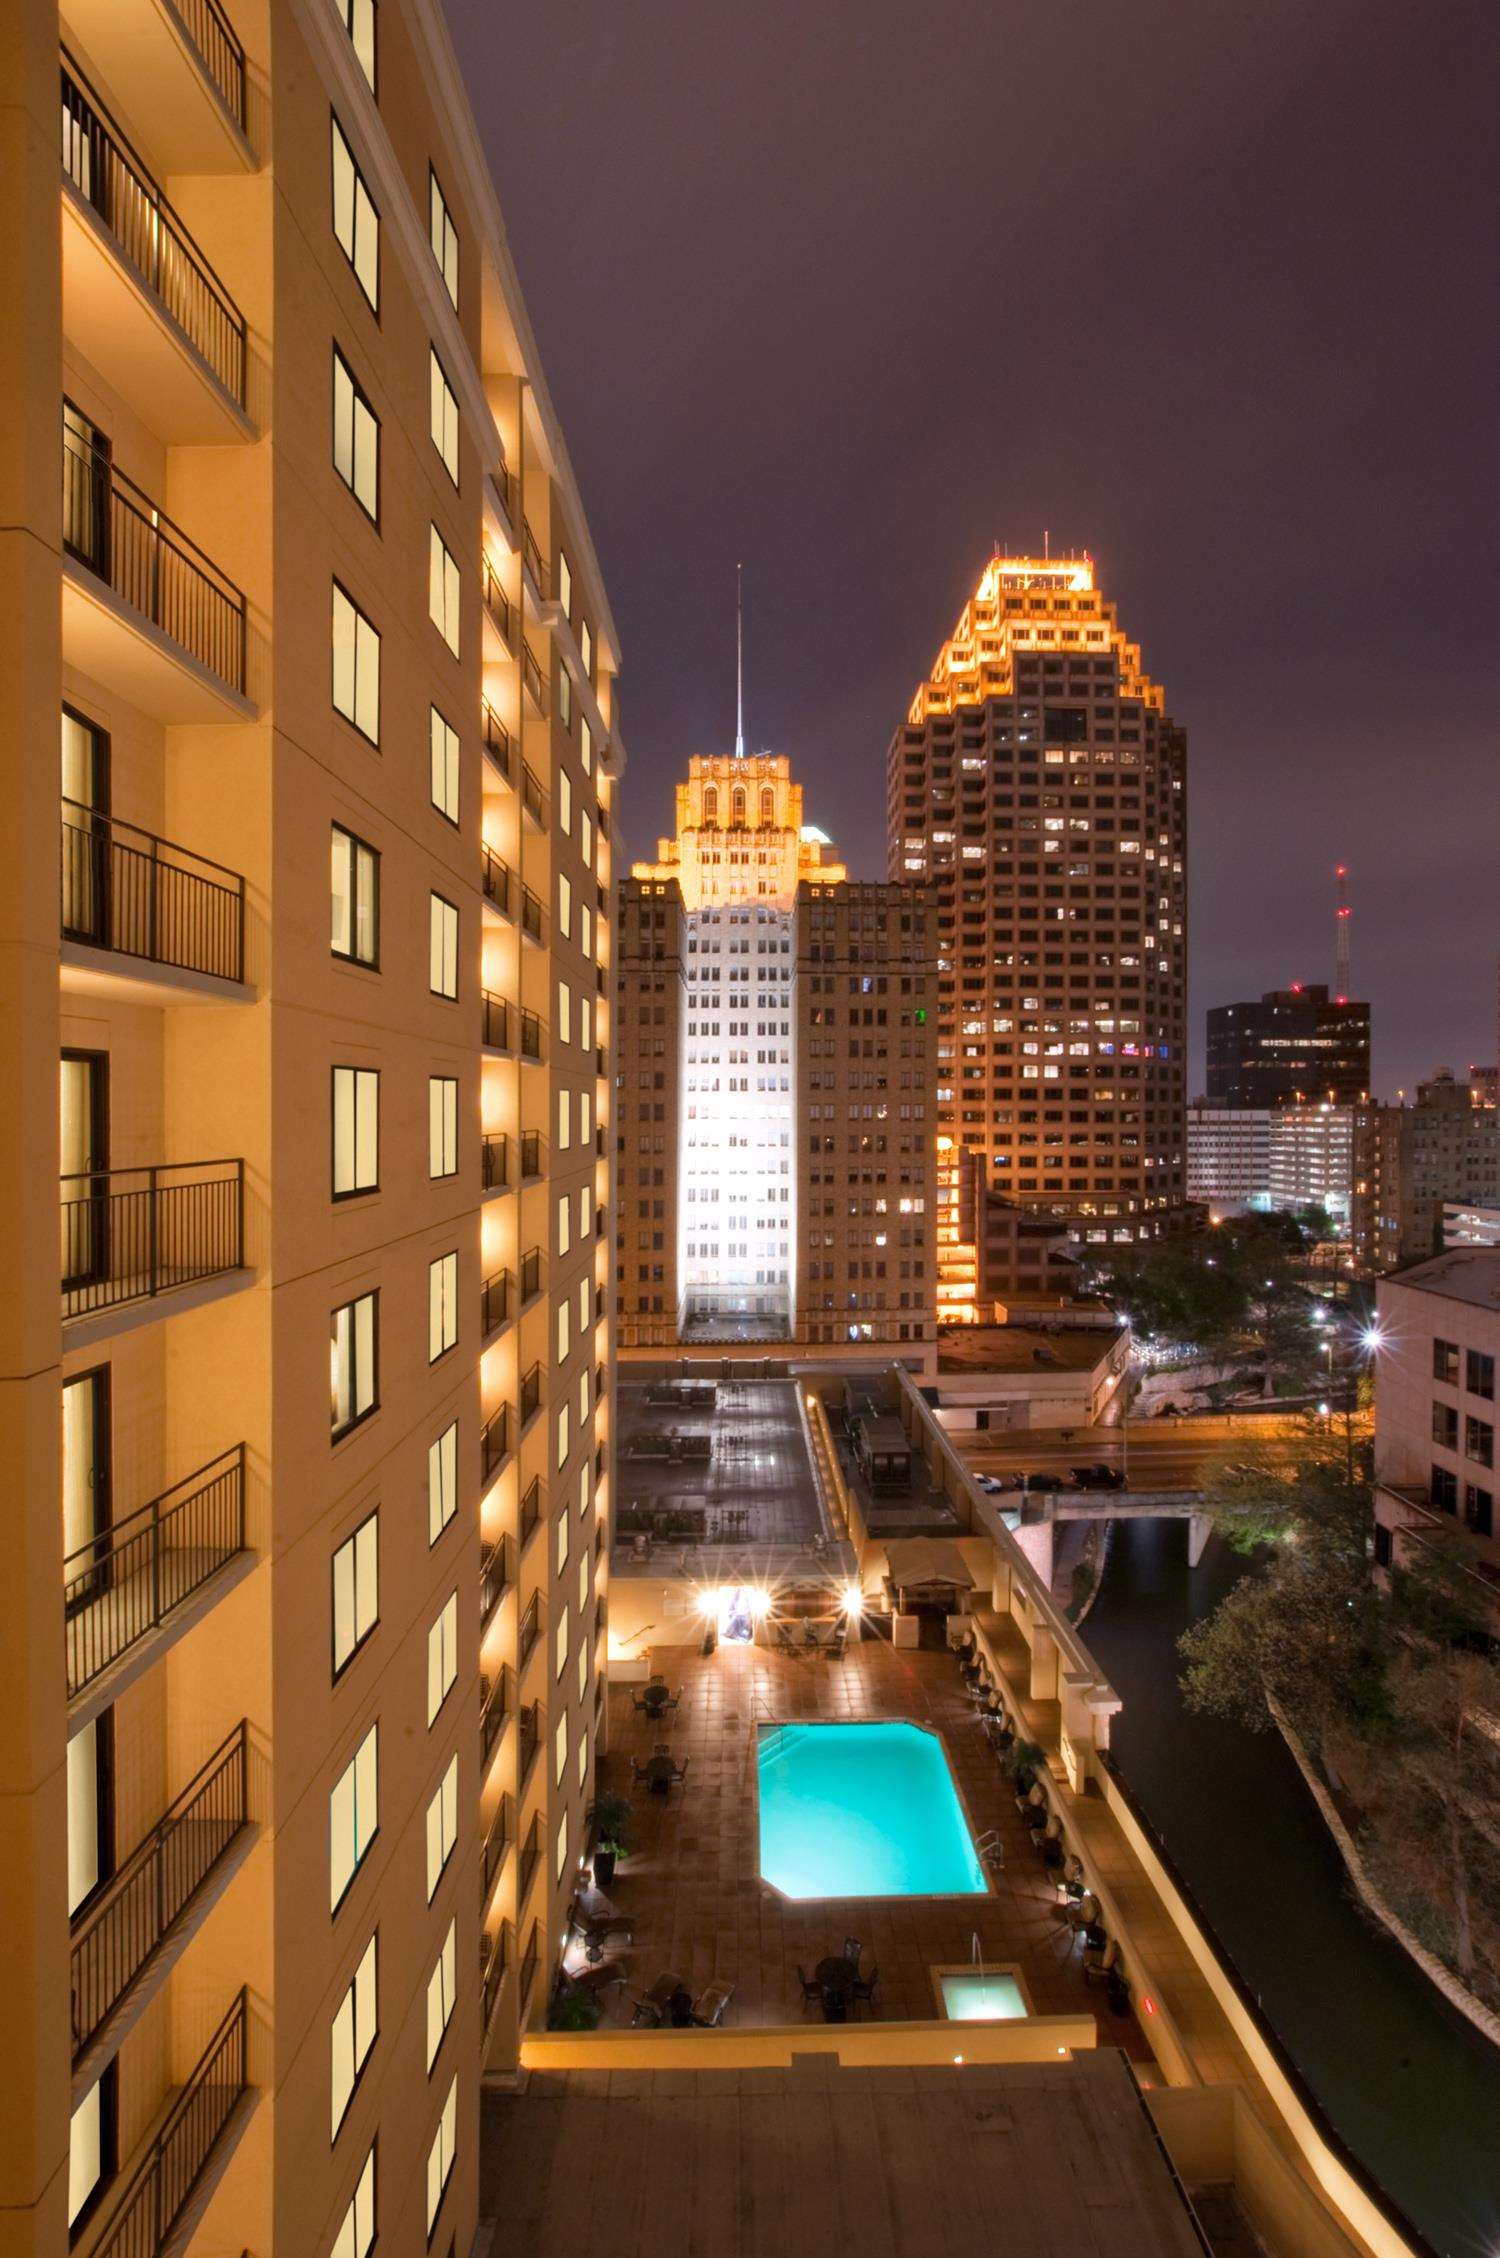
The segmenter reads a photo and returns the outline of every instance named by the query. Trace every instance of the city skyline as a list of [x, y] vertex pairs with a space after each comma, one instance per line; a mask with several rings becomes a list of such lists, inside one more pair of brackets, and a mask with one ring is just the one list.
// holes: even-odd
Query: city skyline
[[[734, 564], [745, 561], [747, 738], [791, 758], [815, 805], [832, 799], [851, 872], [884, 870], [875, 779], [889, 735], [995, 543], [1088, 549], [1167, 680], [1195, 747], [1190, 1054], [1197, 1087], [1208, 1006], [1334, 974], [1333, 868], [1351, 867], [1356, 993], [1372, 999], [1376, 1091], [1492, 1061], [1494, 925], [1484, 908], [1484, 804], [1495, 800], [1487, 726], [1484, 468], [1494, 449], [1482, 375], [1498, 316], [1478, 290], [1488, 157], [1477, 93], [1497, 27], [1466, 6], [1444, 25], [1292, 8], [1211, 23], [1181, 5], [1129, 23], [1094, 4], [1068, 25], [977, 18], [948, 0], [928, 27], [942, 99], [913, 103], [905, 44], [879, 9], [861, 45], [775, 5], [732, 34], [669, 4], [648, 26], [531, 19], [500, 37], [477, 0], [453, 0], [454, 39], [474, 83], [541, 62], [568, 78], [573, 131], [612, 159], [558, 197], [546, 157], [549, 120], [502, 103], [480, 121], [612, 577], [631, 655], [633, 762], [626, 851], [647, 853], [686, 758], [734, 742]], [[1049, 103], [991, 105], [999, 70], [1006, 85], [1065, 83], [1075, 163], [1057, 152]], [[648, 490], [654, 524], [650, 573], [619, 572]], [[1017, 309], [1042, 328], [1033, 354], [1008, 348]], [[955, 246], [954, 280], [931, 287], [933, 245]], [[611, 338], [612, 384], [591, 383], [600, 335]]]

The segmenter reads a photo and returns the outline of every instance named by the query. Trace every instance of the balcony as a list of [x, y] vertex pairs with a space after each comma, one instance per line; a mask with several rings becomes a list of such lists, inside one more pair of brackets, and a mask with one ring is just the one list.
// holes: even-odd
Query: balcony
[[481, 879], [484, 901], [505, 917], [512, 915], [512, 874], [507, 864], [486, 845], [481, 848]]
[[493, 1884], [503, 1863], [513, 1835], [511, 1797], [502, 1794], [483, 1839], [481, 1863], [481, 1909], [487, 1906]]
[[539, 946], [543, 944], [545, 919], [542, 901], [531, 889], [523, 884], [520, 890], [520, 921], [523, 939]]
[[511, 1179], [510, 1140], [505, 1132], [485, 1132], [481, 1138], [481, 1190], [485, 1197], [507, 1190]]
[[68, 968], [87, 967], [92, 980], [103, 981], [111, 972], [81, 950], [125, 957], [176, 974], [199, 976], [191, 982], [155, 982], [146, 974], [131, 983], [145, 994], [128, 1000], [161, 1001], [162, 990], [185, 985], [190, 993], [203, 993], [198, 981], [242, 985], [244, 977], [245, 890], [242, 876], [140, 828], [64, 799], [61, 823], [61, 926], [65, 985], [86, 986], [69, 978]]
[[186, 2248], [211, 2186], [216, 2182], [249, 2115], [247, 1991], [242, 1989], [149, 2143], [99, 2238], [91, 2246], [90, 2258], [160, 2258]]
[[162, 1296], [236, 1272], [244, 1268], [244, 1161], [221, 1160], [66, 1175], [61, 1178], [62, 1315], [65, 1320], [83, 1318]]
[[127, 2001], [141, 2002], [155, 1973], [165, 1971], [169, 1955], [190, 1936], [235, 1864], [232, 1854], [250, 1843], [247, 1729], [243, 1721], [211, 1756], [146, 1837], [106, 1881], [94, 1901], [74, 1920], [70, 1950], [72, 2045], [74, 2071]]
[[544, 1165], [544, 1147], [540, 1131], [522, 1131], [520, 1142], [520, 1174], [523, 1182], [541, 1177]]
[[521, 777], [521, 798], [523, 813], [540, 832], [547, 829], [547, 796], [538, 777], [528, 762], [523, 761]]
[[480, 1943], [482, 2033], [487, 2034], [493, 2021], [496, 2007], [511, 1958], [512, 1929], [509, 1921], [501, 1920], [492, 1932], [482, 1933]]
[[69, 56], [61, 70], [63, 211], [62, 270], [65, 327], [149, 428], [168, 444], [224, 444], [248, 438], [246, 320], [156, 180]]
[[517, 1768], [518, 1790], [527, 1780], [541, 1743], [540, 1704], [534, 1701], [520, 1710], [519, 1717]]
[[542, 1397], [540, 1363], [534, 1363], [523, 1376], [520, 1383], [519, 1404], [519, 1424], [522, 1431], [540, 1410]]
[[540, 1813], [535, 1813], [520, 1850], [517, 1891], [517, 1908], [524, 1906], [539, 1865], [542, 1845]]
[[540, 715], [545, 718], [548, 710], [546, 684], [539, 665], [528, 646], [523, 645], [522, 658], [522, 673], [525, 689], [530, 695]]
[[505, 998], [484, 989], [481, 993], [482, 1013], [482, 1047], [493, 1051], [508, 1052], [512, 1049], [512, 1037], [510, 1008]]
[[245, 596], [139, 487], [65, 423], [63, 434], [63, 650], [66, 661], [117, 691], [159, 722], [178, 723], [247, 718], [252, 710], [245, 696], [247, 615]]
[[487, 1769], [493, 1751], [501, 1736], [510, 1712], [510, 1684], [508, 1671], [503, 1664], [491, 1678], [488, 1674], [481, 1674], [481, 1704], [480, 1729], [481, 1771]]
[[481, 597], [484, 614], [485, 656], [490, 663], [499, 663], [513, 656], [514, 642], [511, 605], [487, 553], [481, 553]]
[[524, 1552], [531, 1536], [541, 1524], [541, 1483], [539, 1478], [534, 1478], [523, 1495], [520, 1505], [518, 1529], [518, 1543], [520, 1551]]
[[487, 1629], [511, 1582], [509, 1543], [503, 1534], [493, 1542], [482, 1545], [480, 1573], [480, 1599], [481, 1633]]
[[485, 471], [484, 500], [506, 547], [515, 550], [515, 534], [516, 482], [502, 455], [498, 462]]
[[66, 15], [72, 34], [114, 92], [124, 112], [149, 131], [149, 138], [164, 173], [219, 174], [253, 171], [256, 159], [247, 137], [246, 62], [243, 47], [220, 0], [139, 0], [127, 8], [118, 0], [70, 0]]
[[65, 1660], [69, 1701], [83, 1695], [115, 1664], [157, 1632], [167, 1630], [218, 1576], [245, 1555], [245, 1452], [243, 1443], [220, 1456], [123, 1520], [111, 1524], [64, 1560]]
[[514, 1310], [514, 1276], [508, 1269], [501, 1269], [486, 1279], [482, 1288], [481, 1341], [486, 1343], [509, 1322]]
[[507, 783], [511, 783], [513, 774], [512, 745], [510, 733], [489, 700], [484, 700], [481, 707], [482, 741], [485, 754]]
[[523, 1255], [520, 1270], [520, 1305], [524, 1308], [541, 1290], [541, 1249], [533, 1247]]
[[523, 558], [525, 569], [529, 573], [538, 599], [545, 600], [548, 587], [545, 561], [538, 542], [528, 520], [523, 520]]
[[532, 1062], [541, 1063], [543, 1056], [542, 1024], [537, 1014], [533, 1011], [523, 1008], [520, 1013], [519, 1049], [522, 1058]]
[[489, 1483], [513, 1449], [511, 1406], [502, 1404], [483, 1425], [480, 1438], [481, 1472], [482, 1482]]
[[[517, 1670], [523, 1669], [538, 1644], [541, 1627], [540, 1598], [538, 1594], [534, 1594], [523, 1613], [518, 1631], [517, 1656]], [[525, 1713], [523, 1713], [523, 1749], [525, 1740]], [[533, 1704], [532, 1715], [534, 1720], [535, 1708]]]
[[540, 1959], [540, 1938], [539, 1923], [533, 1919], [528, 1935], [520, 1966], [518, 1980], [518, 1996], [519, 2012], [523, 2017], [529, 2004]]

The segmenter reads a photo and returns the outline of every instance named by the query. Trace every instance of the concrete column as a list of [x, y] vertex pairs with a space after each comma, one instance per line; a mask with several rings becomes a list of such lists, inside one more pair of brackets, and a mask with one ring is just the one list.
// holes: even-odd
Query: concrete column
[[1054, 1636], [1045, 1625], [1039, 1622], [1033, 1622], [1026, 1628], [1030, 1652], [1030, 1678], [1028, 1692], [1033, 1701], [1055, 1699], [1059, 1690], [1058, 1650]]
[[1188, 1536], [1188, 1562], [1190, 1567], [1195, 1567], [1200, 1563], [1212, 1526], [1210, 1515], [1203, 1513], [1193, 1513], [1189, 1518], [1187, 1526]]
[[1039, 1580], [1049, 1588], [1053, 1569], [1055, 1544], [1054, 1526], [1050, 1514], [1045, 1521], [1026, 1523], [1012, 1533], [1014, 1540], [1032, 1566]]

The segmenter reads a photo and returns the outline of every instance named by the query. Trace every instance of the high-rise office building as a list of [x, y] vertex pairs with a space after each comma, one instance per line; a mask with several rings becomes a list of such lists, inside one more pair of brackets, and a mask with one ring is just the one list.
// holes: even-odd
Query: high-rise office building
[[0, 1869], [6, 1875], [0, 2241], [15, 2253], [332, 2252], [468, 2252], [476, 2223], [479, 2082], [544, 1996], [591, 1792], [597, 1726], [611, 1361], [607, 1138], [617, 637], [438, 0], [192, 0], [43, 0], [8, 14], [3, 145], [13, 248], [1, 359], [6, 810], [0, 941], [10, 1102], [0, 1175], [7, 1287], [0, 1330], [9, 1560], [1, 1604]]
[[1470, 1209], [1500, 1204], [1500, 1115], [1493, 1106], [1476, 1103], [1470, 1086], [1445, 1069], [1417, 1087], [1414, 1102], [1358, 1108], [1354, 1116], [1352, 1230], [1356, 1266], [1366, 1273], [1384, 1273], [1440, 1253], [1444, 1247], [1444, 1209], [1454, 1203]]
[[677, 794], [677, 831], [620, 888], [618, 1284], [622, 1343], [630, 1347], [732, 1339], [921, 1342], [932, 1339], [932, 1068], [934, 1052], [932, 902], [922, 887], [851, 882], [824, 835], [803, 823], [802, 792], [782, 755], [695, 757]]
[[[983, 1269], [963, 1200], [962, 1157], [983, 1154], [993, 1191], [1082, 1245], [1133, 1245], [1173, 1227], [1185, 1203], [1185, 742], [1086, 560], [994, 556], [891, 742], [888, 757], [889, 875], [933, 882], [938, 902], [939, 1321], [974, 1319], [1016, 1282]], [[1015, 1238], [995, 1232], [988, 1242], [1003, 1252]]]
[[1266, 992], [1259, 1000], [1214, 1007], [1207, 1014], [1206, 1086], [1208, 1098], [1239, 1108], [1265, 1108], [1296, 1102], [1350, 1104], [1365, 1102], [1370, 1090], [1370, 1011], [1367, 1003], [1331, 996], [1326, 986], [1300, 983], [1286, 990]]

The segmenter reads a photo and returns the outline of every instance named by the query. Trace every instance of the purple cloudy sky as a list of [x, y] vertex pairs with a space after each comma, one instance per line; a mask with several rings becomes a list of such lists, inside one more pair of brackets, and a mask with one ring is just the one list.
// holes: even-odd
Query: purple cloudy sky
[[1332, 972], [1331, 865], [1352, 866], [1356, 986], [1374, 1005], [1377, 1086], [1387, 1092], [1440, 1062], [1494, 1061], [1500, 921], [1500, 599], [1496, 496], [1500, 11], [1480, 0], [1075, 1], [1063, 8], [996, 0], [764, 0], [731, 9], [713, 0], [554, 0], [534, 10], [446, 0], [625, 646], [626, 835], [637, 853], [665, 826], [686, 756], [733, 741], [733, 565], [746, 564], [748, 737], [792, 756], [809, 807], [863, 875], [884, 873], [884, 747], [994, 542], [1087, 547], [1190, 739], [1194, 1054], [1206, 1005]]

